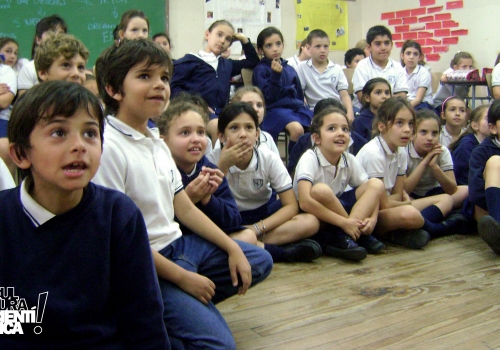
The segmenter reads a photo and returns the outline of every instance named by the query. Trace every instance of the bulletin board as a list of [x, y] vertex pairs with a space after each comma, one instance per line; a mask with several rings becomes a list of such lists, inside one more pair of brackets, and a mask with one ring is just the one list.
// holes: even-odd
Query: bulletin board
[[[206, 0], [204, 9], [205, 25], [206, 29], [215, 21], [221, 19], [227, 20], [234, 26], [236, 31], [245, 34], [255, 44], [257, 37], [261, 30], [269, 26], [273, 26], [281, 29], [281, 7], [280, 0]], [[241, 51], [241, 44], [238, 42], [232, 44], [231, 49], [233, 53]]]
[[344, 1], [318, 0], [295, 0], [296, 18], [296, 44], [298, 45], [302, 40], [306, 38], [310, 31], [317, 29], [322, 29], [329, 35], [330, 43], [330, 50], [348, 50], [348, 4]]

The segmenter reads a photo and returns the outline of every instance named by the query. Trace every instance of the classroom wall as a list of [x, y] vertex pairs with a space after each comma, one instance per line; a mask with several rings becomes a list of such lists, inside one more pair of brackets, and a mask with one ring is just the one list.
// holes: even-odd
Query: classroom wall
[[[452, 13], [452, 19], [460, 24], [460, 28], [467, 28], [470, 33], [466, 36], [461, 36], [457, 45], [450, 45], [450, 51], [441, 54], [441, 59], [437, 62], [428, 62], [434, 72], [441, 72], [448, 68], [451, 59], [457, 51], [468, 51], [474, 56], [477, 68], [492, 67], [500, 48], [500, 26], [498, 22], [498, 16], [500, 12], [500, 0], [464, 0], [464, 8], [455, 10], [446, 11]], [[196, 52], [202, 48], [204, 28], [204, 2], [199, 0], [169, 1], [170, 18], [169, 25], [174, 47], [172, 53], [174, 58], [179, 58], [188, 52]], [[358, 0], [348, 2], [349, 24], [349, 46], [353, 47], [357, 41], [365, 37], [367, 30], [374, 25], [383, 24], [389, 27], [386, 21], [380, 19], [381, 12], [388, 12], [419, 7], [419, 0], [402, 1], [398, 0]], [[294, 46], [295, 36], [295, 0], [281, 0], [282, 13], [282, 24], [281, 29], [284, 35], [285, 45], [283, 57], [289, 57], [297, 53]], [[332, 51], [329, 58], [336, 63], [343, 64], [344, 51]], [[391, 57], [399, 61], [399, 49], [394, 47]], [[436, 0], [436, 5], [445, 5], [447, 0]], [[250, 39], [255, 42], [256, 37]]]

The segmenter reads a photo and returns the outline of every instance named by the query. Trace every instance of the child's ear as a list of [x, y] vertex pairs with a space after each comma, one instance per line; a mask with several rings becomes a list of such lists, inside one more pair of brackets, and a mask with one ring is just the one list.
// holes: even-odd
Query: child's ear
[[217, 135], [219, 140], [221, 144], [224, 144], [226, 142], [226, 138], [225, 137], [222, 133], [218, 132]]
[[16, 152], [15, 146], [13, 143], [9, 144], [9, 154], [13, 161], [16, 165], [18, 167], [25, 170], [29, 169], [31, 167], [31, 163], [27, 157], [22, 158], [18, 157], [17, 153]]
[[37, 73], [39, 78], [43, 81], [44, 81], [44, 82], [48, 80], [48, 76], [47, 71], [38, 71]]
[[313, 141], [315, 145], [320, 145], [321, 143], [321, 138], [319, 134], [315, 133], [312, 134]]
[[384, 123], [380, 122], [379, 121], [377, 127], [380, 133], [382, 134], [386, 129], [386, 125]]
[[207, 29], [205, 32], [204, 39], [207, 40], [208, 40], [208, 37], [210, 33]]
[[112, 86], [108, 84], [105, 89], [109, 96], [118, 101], [121, 101], [123, 97], [121, 93], [122, 92], [115, 92]]
[[479, 129], [479, 123], [477, 122], [472, 121], [470, 124], [472, 129], [475, 131], [478, 131]]
[[493, 135], [497, 135], [498, 130], [497, 129], [495, 124], [488, 123], [490, 124], [488, 124], [490, 132]]

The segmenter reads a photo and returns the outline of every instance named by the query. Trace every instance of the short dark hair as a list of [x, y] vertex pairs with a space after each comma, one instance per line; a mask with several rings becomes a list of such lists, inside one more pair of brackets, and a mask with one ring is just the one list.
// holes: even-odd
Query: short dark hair
[[[412, 115], [413, 123], [415, 123], [416, 119], [416, 113], [414, 109], [411, 105], [408, 100], [400, 96], [399, 96], [389, 98], [382, 103], [378, 110], [375, 118], [374, 119], [372, 132], [374, 137], [380, 135], [380, 132], [378, 128], [378, 123], [382, 123], [388, 128], [393, 125], [397, 115], [401, 110], [405, 108], [409, 110]], [[412, 134], [414, 133], [415, 129], [413, 129]]]
[[284, 43], [284, 39], [282, 34], [280, 30], [278, 28], [274, 27], [267, 27], [260, 32], [257, 37], [257, 48], [259, 49], [263, 49], [263, 47], [265, 40], [274, 34], [277, 34], [280, 38], [282, 42], [283, 43]]
[[142, 63], [148, 66], [156, 65], [166, 67], [170, 76], [172, 76], [173, 70], [173, 64], [171, 59], [167, 53], [158, 45], [149, 39], [143, 39], [129, 40], [125, 39], [119, 44], [113, 45], [104, 51], [99, 57], [96, 62], [96, 72], [99, 94], [106, 106], [105, 114], [116, 114], [120, 108], [118, 102], [107, 93], [106, 88], [109, 85], [114, 91], [123, 93], [122, 89], [125, 78], [129, 71], [135, 66]]
[[[21, 96], [14, 105], [8, 125], [8, 139], [13, 144], [17, 157], [24, 158], [27, 156], [27, 152], [31, 147], [30, 140], [30, 136], [35, 127], [43, 121], [49, 121], [57, 116], [62, 116], [68, 118], [72, 117], [78, 110], [83, 109], [91, 116], [98, 121], [102, 147], [104, 127], [104, 117], [99, 99], [83, 86], [75, 83], [63, 81], [49, 81], [34, 86]], [[26, 175], [31, 174], [27, 170]]]
[[307, 39], [307, 44], [310, 45], [312, 44], [312, 40], [315, 38], [325, 38], [329, 39], [329, 38], [328, 34], [324, 31], [320, 29], [314, 29], [316, 30], [312, 30], [307, 36], [306, 41]]
[[378, 25], [370, 28], [367, 33], [366, 38], [367, 44], [370, 45], [377, 35], [378, 36], [388, 36], [392, 43], [392, 34], [390, 30], [384, 26], [380, 25]]
[[366, 56], [363, 50], [358, 48], [354, 48], [347, 50], [344, 56], [344, 62], [346, 66], [351, 63], [354, 58], [358, 55], [362, 55], [362, 56], [366, 57]]
[[42, 18], [36, 25], [35, 36], [32, 45], [31, 56], [33, 60], [35, 54], [35, 50], [37, 46], [37, 38], [41, 39], [44, 33], [50, 30], [55, 31], [60, 26], [64, 33], [67, 33], [68, 27], [64, 19], [58, 15], [55, 14], [50, 16]]
[[243, 113], [250, 115], [254, 122], [257, 129], [259, 124], [258, 121], [258, 116], [256, 112], [253, 107], [249, 104], [245, 102], [235, 102], [227, 105], [223, 108], [218, 119], [218, 132], [223, 134], [228, 124], [233, 120], [239, 115]]
[[495, 100], [491, 105], [489, 108], [487, 116], [488, 122], [490, 124], [491, 124], [495, 125], [498, 120], [500, 120], [500, 100]]
[[314, 108], [314, 112], [313, 113], [314, 115], [318, 114], [323, 110], [329, 108], [336, 108], [340, 109], [345, 113], [347, 113], [345, 106], [337, 99], [333, 98], [326, 98], [317, 102]]
[[157, 38], [165, 37], [167, 40], [170, 46], [172, 47], [172, 44], [170, 36], [166, 33], [165, 32], [161, 32], [153, 35], [152, 38], [153, 42]]
[[150, 24], [148, 19], [143, 11], [135, 9], [132, 9], [123, 13], [120, 22], [118, 26], [118, 33], [119, 37], [121, 33], [125, 32], [127, 28], [129, 23], [132, 19], [137, 17], [145, 20], [149, 29]]

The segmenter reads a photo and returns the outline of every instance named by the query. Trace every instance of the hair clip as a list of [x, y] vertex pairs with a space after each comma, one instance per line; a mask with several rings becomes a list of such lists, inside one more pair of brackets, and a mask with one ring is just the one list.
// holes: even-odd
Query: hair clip
[[445, 105], [447, 101], [455, 97], [455, 95], [454, 97], [453, 95], [448, 97], [443, 101], [442, 106], [442, 110], [440, 111], [444, 112], [445, 110]]

